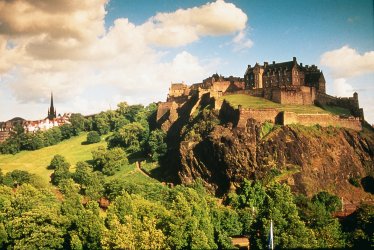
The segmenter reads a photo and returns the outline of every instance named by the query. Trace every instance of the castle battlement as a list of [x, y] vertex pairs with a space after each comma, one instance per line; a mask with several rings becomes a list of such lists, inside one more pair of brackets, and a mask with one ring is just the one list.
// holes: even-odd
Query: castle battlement
[[[363, 110], [359, 107], [358, 94], [354, 93], [352, 97], [336, 97], [326, 94], [326, 82], [322, 71], [315, 65], [305, 65], [298, 63], [296, 57], [291, 61], [277, 63], [274, 61], [270, 64], [266, 61], [261, 65], [256, 63], [253, 67], [249, 64], [244, 74], [244, 78], [231, 76], [225, 77], [216, 73], [200, 82], [190, 85], [184, 83], [173, 83], [170, 88], [166, 103], [160, 103], [157, 118], [158, 123], [162, 124], [168, 121], [168, 128], [178, 117], [178, 109], [190, 101], [194, 111], [200, 103], [200, 99], [205, 98], [213, 100], [214, 108], [218, 110], [222, 108], [229, 110], [225, 106], [220, 97], [229, 94], [244, 94], [252, 96], [264, 98], [280, 104], [303, 105], [335, 106], [348, 109], [353, 117], [341, 117], [328, 114], [293, 114], [279, 111], [275, 109], [244, 109], [240, 107], [235, 112], [239, 115], [237, 125], [241, 126], [246, 123], [247, 118], [252, 118], [260, 122], [268, 121], [283, 125], [293, 123], [293, 122], [306, 125], [312, 125], [317, 123], [323, 126], [338, 126], [350, 128], [357, 130], [361, 129], [360, 121], [364, 119]], [[176, 104], [171, 105], [172, 101]]]

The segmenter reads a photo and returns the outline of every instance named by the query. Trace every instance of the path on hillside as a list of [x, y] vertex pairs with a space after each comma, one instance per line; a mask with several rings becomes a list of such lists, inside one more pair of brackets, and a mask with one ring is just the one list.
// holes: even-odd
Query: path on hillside
[[153, 179], [153, 177], [148, 173], [141, 168], [141, 162], [139, 161], [137, 161], [135, 162], [136, 168], [138, 171], [139, 172], [143, 175]]

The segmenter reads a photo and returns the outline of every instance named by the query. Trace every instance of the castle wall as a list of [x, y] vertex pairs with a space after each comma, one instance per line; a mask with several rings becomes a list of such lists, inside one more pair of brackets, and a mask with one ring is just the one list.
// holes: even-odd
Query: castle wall
[[245, 127], [248, 119], [252, 118], [261, 123], [268, 121], [276, 124], [276, 120], [279, 113], [279, 111], [275, 109], [270, 108], [264, 109], [245, 109], [239, 108], [239, 119], [237, 125], [237, 127]]
[[356, 92], [355, 94], [354, 92], [353, 97], [336, 97], [326, 94], [318, 92], [316, 95], [316, 102], [317, 104], [326, 105], [336, 106], [344, 108], [350, 110], [353, 116], [358, 117], [362, 120], [364, 120], [363, 108], [359, 108], [358, 96]]
[[283, 112], [283, 125], [294, 124], [300, 124], [306, 126], [310, 126], [318, 124], [324, 127], [331, 126], [342, 127], [352, 129], [358, 131], [362, 130], [361, 123], [359, 119], [354, 117], [344, 118], [337, 116], [329, 114], [297, 114], [293, 112]]
[[174, 102], [160, 102], [158, 105], [157, 111], [156, 118], [157, 123], [161, 124], [167, 120], [170, 120], [174, 121], [177, 119], [178, 115], [176, 111], [178, 107], [178, 105]]

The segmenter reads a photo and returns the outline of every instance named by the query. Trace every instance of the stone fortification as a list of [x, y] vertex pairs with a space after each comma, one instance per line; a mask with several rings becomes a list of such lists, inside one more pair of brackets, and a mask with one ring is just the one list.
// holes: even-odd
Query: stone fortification
[[[157, 114], [157, 121], [160, 127], [166, 130], [178, 119], [179, 110], [183, 107], [189, 111], [183, 113], [191, 116], [201, 105], [208, 102], [214, 109], [219, 110], [223, 119], [231, 122], [239, 127], [245, 126], [247, 120], [251, 118], [261, 122], [267, 121], [282, 125], [286, 124], [297, 123], [305, 125], [310, 125], [319, 124], [322, 126], [339, 126], [356, 130], [360, 130], [361, 126], [360, 121], [364, 120], [363, 110], [359, 107], [358, 94], [354, 92], [353, 97], [342, 98], [334, 97], [326, 94], [326, 82], [322, 71], [315, 65], [310, 66], [297, 63], [295, 56], [292, 61], [270, 64], [266, 62], [262, 65], [256, 64], [254, 67], [248, 66], [243, 78], [230, 76], [226, 77], [217, 74], [205, 79], [200, 83], [196, 83], [190, 86], [184, 83], [173, 83], [170, 88], [168, 93], [167, 102], [159, 103]], [[228, 108], [228, 104], [222, 101], [222, 96], [233, 93], [261, 97], [281, 104], [292, 105], [305, 105], [334, 106], [344, 108], [350, 111], [352, 117], [341, 117], [328, 114], [299, 114], [283, 113], [275, 109], [246, 109], [240, 108], [234, 111]]]
[[336, 127], [342, 127], [352, 129], [358, 131], [362, 130], [361, 122], [359, 118], [351, 117], [341, 117], [336, 115], [326, 114], [297, 114], [293, 112], [283, 112], [283, 125], [294, 124], [299, 124], [307, 126], [317, 125], [317, 124], [323, 127], [333, 126]]

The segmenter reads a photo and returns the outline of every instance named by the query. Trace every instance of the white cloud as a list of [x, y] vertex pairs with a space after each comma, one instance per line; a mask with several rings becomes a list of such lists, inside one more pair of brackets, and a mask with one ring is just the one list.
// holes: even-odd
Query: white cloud
[[233, 38], [232, 42], [234, 45], [234, 51], [239, 51], [245, 49], [251, 48], [253, 46], [253, 42], [252, 40], [247, 38], [246, 36], [246, 32], [243, 30], [242, 30]]
[[334, 91], [337, 96], [346, 97], [351, 97], [354, 91], [353, 87], [349, 84], [345, 78], [336, 78], [338, 79], [334, 79], [333, 83]]
[[365, 52], [364, 54], [359, 54], [356, 50], [351, 48], [348, 46], [343, 46], [342, 48], [331, 51], [325, 52], [321, 57], [321, 64], [328, 67], [332, 70], [334, 77], [337, 78], [350, 77], [360, 75], [367, 73], [374, 73], [374, 51]]
[[212, 3], [208, 3], [202, 6], [186, 9], [180, 9], [172, 13], [159, 13], [155, 16], [149, 19], [142, 27], [146, 32], [148, 41], [156, 45], [167, 46], [178, 46], [187, 44], [197, 40], [202, 36], [210, 35], [214, 36], [231, 34], [238, 31], [245, 29], [247, 20], [246, 14], [232, 3], [227, 3], [222, 0], [217, 1]]
[[235, 43], [249, 48], [250, 42], [245, 36], [244, 30], [246, 26], [247, 16], [234, 5], [220, 0], [197, 7], [186, 9], [180, 9], [171, 13], [159, 13], [141, 25], [135, 25], [125, 18], [116, 19], [113, 25], [106, 31], [104, 25], [106, 0], [56, 0], [52, 1], [18, 0], [16, 1], [0, 1], [0, 85], [19, 102], [32, 104], [45, 103], [52, 89], [60, 102], [69, 102], [65, 107], [74, 108], [82, 112], [91, 113], [98, 111], [121, 96], [125, 100], [144, 103], [165, 99], [170, 83], [184, 81], [188, 83], [198, 82], [207, 76], [214, 64], [208, 61], [201, 62], [199, 58], [182, 50], [167, 62], [163, 56], [165, 52], [157, 49], [153, 45], [174, 47], [184, 45], [197, 40], [204, 36], [217, 36], [238, 33]]

